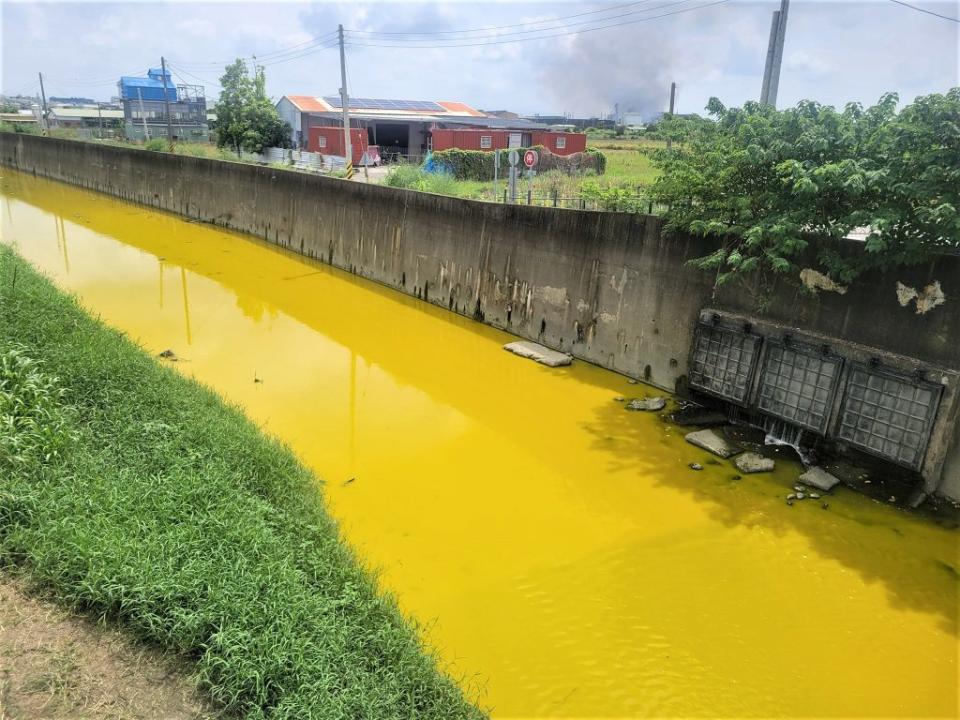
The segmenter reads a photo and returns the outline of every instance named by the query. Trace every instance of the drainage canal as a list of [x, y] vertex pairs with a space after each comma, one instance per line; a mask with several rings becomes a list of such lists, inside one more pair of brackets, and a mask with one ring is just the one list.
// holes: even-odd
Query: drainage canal
[[[772, 474], [737, 478], [732, 467], [683, 442], [683, 433], [653, 413], [630, 413], [613, 398], [643, 396], [646, 387], [577, 361], [569, 368], [548, 369], [502, 351], [504, 333], [244, 237], [3, 169], [2, 238], [104, 319], [157, 353], [170, 347], [181, 359], [174, 367], [209, 384], [286, 442], [325, 479], [325, 492], [347, 538], [405, 610], [422, 623], [424, 635], [465, 689], [501, 718], [829, 716], [955, 716], [957, 712], [957, 535], [848, 491], [837, 491], [824, 511], [819, 503], [783, 504], [800, 468], [781, 461]], [[901, 397], [903, 378], [876, 385], [876, 368], [855, 368], [832, 357], [788, 344], [765, 364], [760, 332], [725, 335], [708, 326], [699, 339], [703, 367], [724, 363], [724, 372], [701, 381], [745, 408], [755, 401], [754, 379], [770, 367], [763, 403], [772, 411], [820, 428], [824, 404], [844, 397], [838, 433], [907, 462], [916, 462], [886, 429], [896, 424], [922, 434], [937, 399], [914, 382], [909, 407]], [[890, 418], [860, 426], [867, 404], [890, 406]], [[792, 390], [802, 366], [804, 382]]]

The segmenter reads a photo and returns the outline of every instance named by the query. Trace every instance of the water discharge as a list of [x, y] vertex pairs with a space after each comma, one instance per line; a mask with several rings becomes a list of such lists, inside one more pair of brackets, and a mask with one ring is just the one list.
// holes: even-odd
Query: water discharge
[[613, 398], [650, 390], [582, 362], [565, 369], [547, 369], [500, 350], [509, 335], [248, 238], [3, 168], [2, 238], [105, 320], [156, 353], [169, 348], [181, 359], [174, 367], [212, 386], [292, 447], [325, 481], [325, 493], [346, 537], [423, 630], [451, 672], [498, 718], [755, 717], [956, 717], [958, 709], [958, 535], [842, 489], [822, 509], [820, 502], [783, 503], [798, 468], [782, 462], [774, 474], [733, 479], [735, 469], [684, 443], [681, 432], [652, 414], [626, 412]]

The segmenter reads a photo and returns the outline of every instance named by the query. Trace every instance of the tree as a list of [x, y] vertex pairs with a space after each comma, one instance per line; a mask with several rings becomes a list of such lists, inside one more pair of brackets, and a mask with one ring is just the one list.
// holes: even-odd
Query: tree
[[245, 61], [238, 59], [228, 66], [220, 79], [221, 93], [215, 108], [217, 119], [216, 125], [218, 146], [231, 148], [238, 152], [242, 149], [259, 154], [266, 147], [290, 147], [290, 126], [280, 118], [272, 102], [266, 94], [264, 68], [256, 67], [252, 78], [249, 74]]
[[[670, 207], [665, 216], [668, 231], [714, 236], [721, 247], [694, 264], [716, 272], [718, 283], [750, 270], [793, 271], [799, 256], [815, 243], [817, 270], [837, 281], [850, 282], [867, 269], [919, 263], [939, 253], [960, 248], [960, 87], [945, 93], [921, 97], [898, 112], [896, 94], [888, 94], [870, 109], [852, 102], [841, 112], [808, 100], [782, 112], [758, 103], [727, 109], [714, 97], [706, 108], [713, 119], [684, 123], [681, 117], [672, 120], [679, 143], [671, 150], [653, 151], [653, 160], [663, 173], [651, 188], [654, 200]], [[867, 233], [862, 253], [841, 253], [839, 242], [857, 228]]]

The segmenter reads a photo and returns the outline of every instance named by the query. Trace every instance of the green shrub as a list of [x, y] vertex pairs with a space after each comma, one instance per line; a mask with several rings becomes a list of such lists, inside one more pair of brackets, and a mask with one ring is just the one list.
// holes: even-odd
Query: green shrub
[[458, 195], [458, 180], [448, 172], [429, 172], [418, 166], [403, 164], [391, 168], [386, 177], [383, 184], [393, 187], [408, 189], [436, 194], [454, 196]]
[[647, 205], [647, 199], [643, 196], [638, 195], [636, 187], [629, 183], [619, 183], [613, 184], [601, 183], [598, 179], [588, 178], [581, 183], [580, 194], [581, 198], [596, 205], [596, 209], [609, 211], [630, 212], [644, 212]]
[[35, 123], [24, 123], [0, 122], [0, 132], [9, 132], [35, 135], [40, 134], [40, 127]]
[[154, 138], [145, 142], [144, 149], [152, 151], [163, 152], [168, 151], [168, 144], [166, 140], [158, 138]]
[[7, 473], [15, 468], [34, 467], [42, 463], [49, 463], [58, 459], [73, 435], [68, 422], [69, 409], [63, 403], [64, 391], [55, 379], [42, 372], [38, 363], [26, 355], [21, 346], [10, 346], [4, 349], [0, 345], [0, 469]]
[[[495, 153], [491, 151], [452, 149], [432, 153], [432, 162], [447, 169], [456, 180], [467, 180], [488, 181], [494, 178]], [[564, 156], [552, 153], [541, 145], [528, 148], [516, 148], [521, 155], [530, 148], [538, 153], [539, 161], [536, 170], [540, 172], [560, 170], [569, 174], [577, 174], [589, 168], [602, 175], [606, 164], [604, 155], [596, 150]], [[509, 167], [505, 153], [501, 151], [500, 177], [507, 177]]]
[[420, 189], [419, 185], [423, 182], [423, 177], [425, 173], [417, 165], [403, 164], [399, 164], [390, 168], [382, 184], [392, 187], [408, 189]]

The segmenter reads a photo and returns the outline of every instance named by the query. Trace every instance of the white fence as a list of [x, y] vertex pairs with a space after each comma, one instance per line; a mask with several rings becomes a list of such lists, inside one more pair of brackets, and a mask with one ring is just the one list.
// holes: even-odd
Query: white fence
[[293, 166], [294, 168], [316, 172], [330, 172], [343, 169], [345, 164], [343, 157], [282, 148], [266, 148], [262, 154], [243, 154], [243, 158], [256, 162], [260, 162], [269, 164], [280, 163]]

